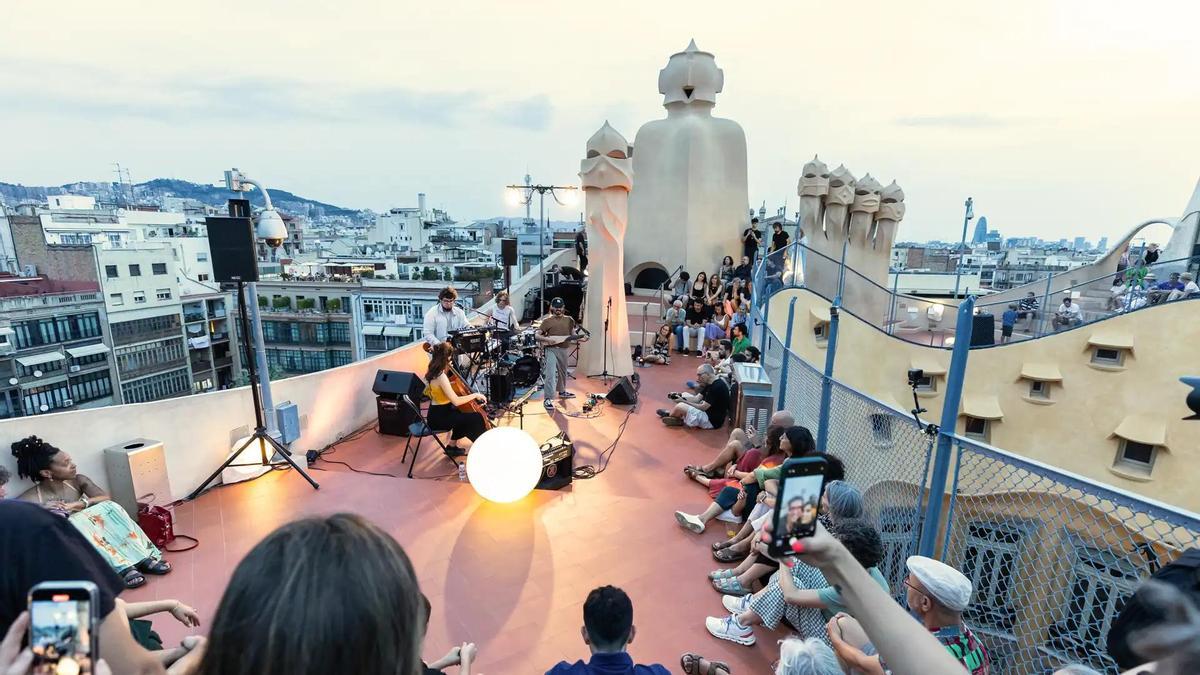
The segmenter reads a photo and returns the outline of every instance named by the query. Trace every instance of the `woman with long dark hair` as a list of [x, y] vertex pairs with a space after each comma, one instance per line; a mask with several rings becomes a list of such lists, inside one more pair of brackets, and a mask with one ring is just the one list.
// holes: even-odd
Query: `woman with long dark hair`
[[487, 399], [482, 393], [473, 393], [463, 396], [455, 392], [449, 380], [448, 372], [453, 362], [454, 348], [448, 341], [432, 346], [431, 359], [424, 378], [426, 383], [425, 395], [432, 399], [427, 415], [430, 426], [436, 430], [450, 430], [452, 443], [449, 449], [451, 454], [460, 455], [468, 451], [473, 443], [486, 429], [485, 421], [480, 414], [462, 411], [458, 408], [474, 400], [486, 405]]
[[697, 273], [691, 288], [690, 296], [692, 300], [698, 299], [704, 302], [708, 293], [707, 276], [703, 270]]
[[201, 675], [293, 675], [299, 673], [354, 673], [364, 675], [416, 675], [422, 671], [420, 656], [425, 621], [421, 590], [409, 558], [393, 537], [358, 515], [344, 513], [295, 521], [279, 528], [254, 547], [236, 567], [213, 618], [207, 650], [197, 672]]
[[162, 554], [124, 509], [114, 502], [106, 492], [85, 475], [79, 473], [70, 455], [34, 435], [11, 444], [12, 453], [17, 460], [18, 476], [34, 481], [34, 486], [19, 496], [20, 500], [37, 503], [51, 512], [66, 518], [80, 531], [123, 580], [127, 588], [136, 588], [146, 583], [145, 574], [162, 575], [171, 571], [170, 564], [162, 560]]
[[723, 285], [728, 285], [734, 277], [735, 264], [733, 258], [727, 254], [722, 260], [717, 275], [720, 279]]

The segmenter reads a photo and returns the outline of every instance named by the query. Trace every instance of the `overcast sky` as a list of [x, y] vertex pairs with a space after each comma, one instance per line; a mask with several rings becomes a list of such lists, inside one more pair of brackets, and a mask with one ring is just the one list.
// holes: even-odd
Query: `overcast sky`
[[[691, 2], [648, 1], [560, 2], [310, 0], [182, 3], [57, 1], [8, 3], [0, 27], [0, 180], [30, 185], [113, 179], [114, 160], [131, 169], [135, 182], [163, 176], [211, 183], [232, 165], [274, 186], [345, 206], [380, 209], [414, 204], [419, 190], [460, 220], [509, 213], [501, 188], [529, 171], [540, 182], [575, 182], [586, 139], [607, 119], [632, 141], [639, 125], [663, 115], [656, 74], [693, 36], [726, 73], [715, 114], [740, 122], [748, 137], [750, 203], [796, 210], [799, 169], [812, 156], [904, 186], [909, 208], [899, 239], [958, 239], [965, 197], [1004, 235], [1115, 237], [1143, 218], [1180, 215], [1200, 173], [1200, 3], [1192, 1], [1010, 0], [1004, 3], [859, 1]], [[578, 217], [560, 208], [554, 218]]]

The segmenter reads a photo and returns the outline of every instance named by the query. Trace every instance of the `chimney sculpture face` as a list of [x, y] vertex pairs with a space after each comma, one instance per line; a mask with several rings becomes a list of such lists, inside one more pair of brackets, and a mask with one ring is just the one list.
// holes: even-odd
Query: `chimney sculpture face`
[[671, 55], [667, 66], [659, 72], [659, 92], [664, 95], [663, 106], [675, 103], [689, 104], [695, 102], [716, 103], [716, 95], [723, 90], [723, 71], [715, 65], [715, 57], [711, 53], [700, 51], [692, 39], [685, 51]]
[[603, 189], [618, 187], [628, 190], [632, 189], [632, 150], [625, 138], [606, 122], [588, 141], [586, 147], [586, 157], [581, 163], [580, 176], [582, 180], [582, 187], [586, 190], [590, 188]]

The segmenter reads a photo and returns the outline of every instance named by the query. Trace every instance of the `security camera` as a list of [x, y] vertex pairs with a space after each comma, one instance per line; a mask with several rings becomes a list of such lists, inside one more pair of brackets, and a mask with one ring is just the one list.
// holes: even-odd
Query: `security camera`
[[271, 237], [264, 239], [268, 247], [273, 248], [279, 248], [283, 243], [283, 238]]
[[916, 387], [924, 377], [924, 373], [922, 369], [908, 369], [907, 374], [908, 382], [911, 387]]
[[1200, 420], [1200, 377], [1194, 376], [1190, 377], [1181, 377], [1180, 381], [1192, 388], [1186, 398], [1186, 404], [1193, 413], [1193, 415], [1183, 418], [1185, 420]]

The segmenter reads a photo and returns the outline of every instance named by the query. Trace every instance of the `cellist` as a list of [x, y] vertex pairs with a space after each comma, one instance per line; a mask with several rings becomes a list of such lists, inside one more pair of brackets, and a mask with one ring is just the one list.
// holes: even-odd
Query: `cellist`
[[482, 412], [468, 412], [460, 408], [468, 406], [481, 406], [488, 401], [481, 393], [458, 394], [449, 379], [454, 350], [450, 342], [442, 342], [431, 347], [431, 359], [424, 379], [426, 383], [425, 395], [432, 399], [428, 412], [428, 421], [431, 427], [438, 430], [450, 430], [452, 442], [447, 451], [453, 456], [465, 455], [475, 440], [487, 429], [488, 423]]

